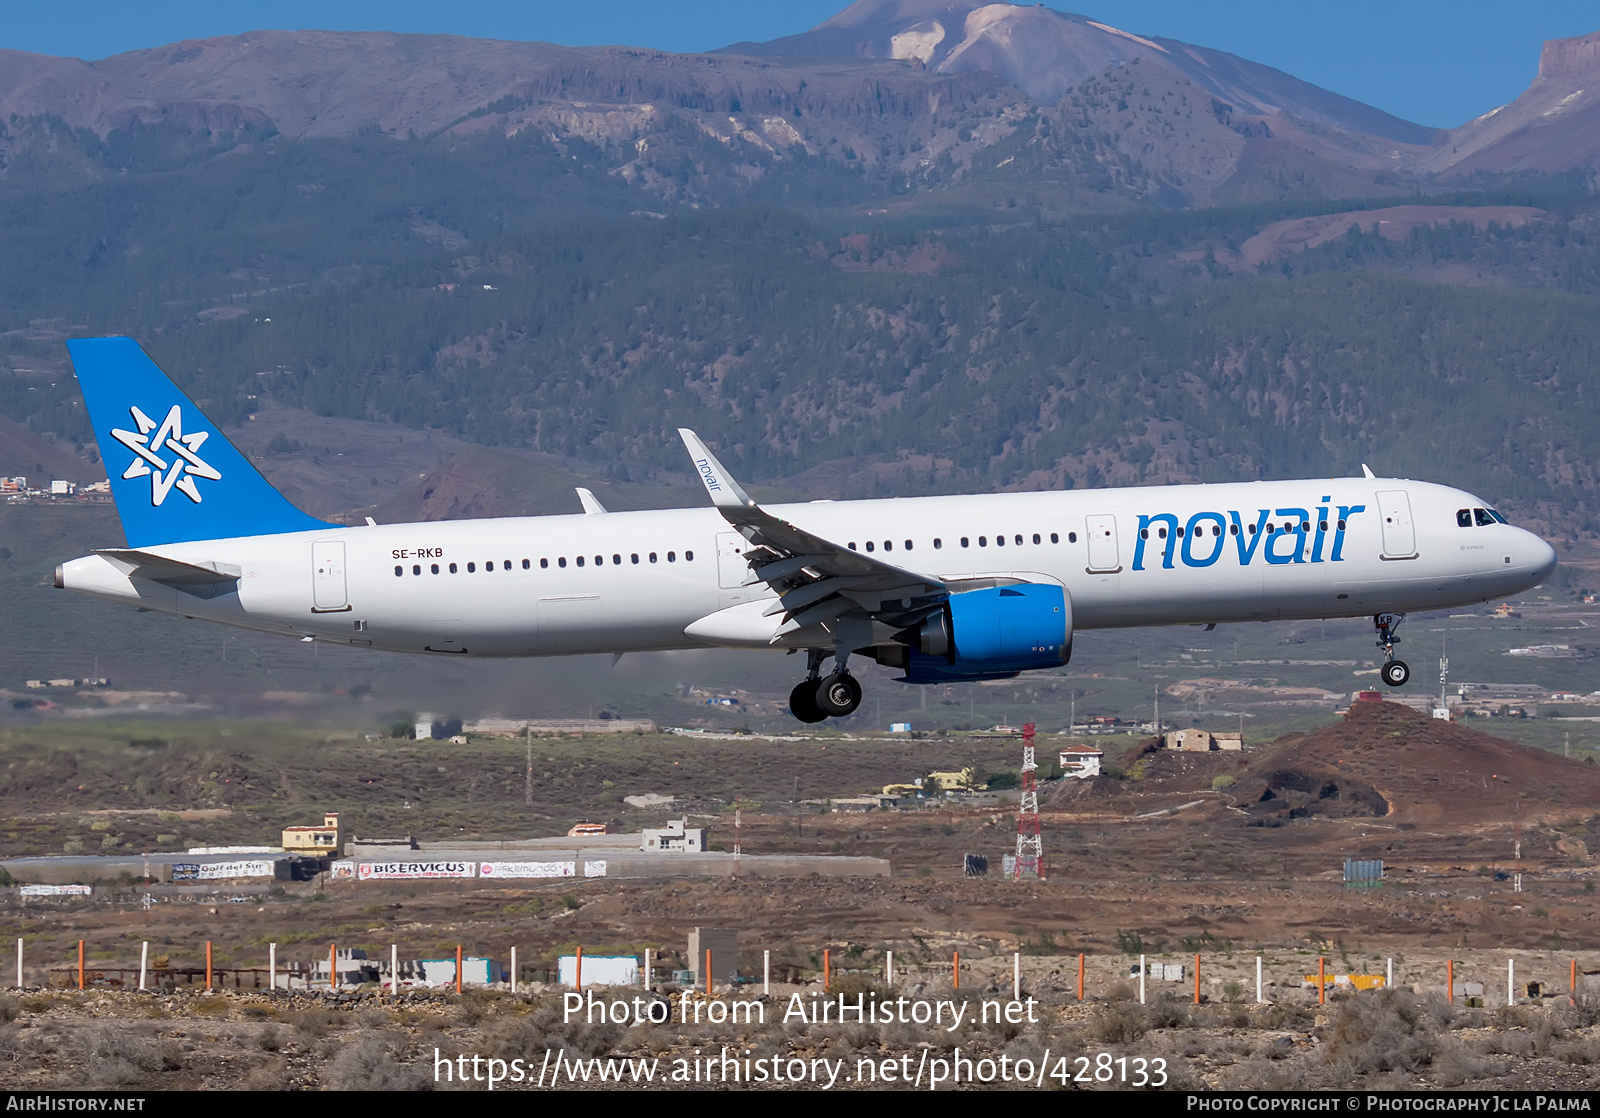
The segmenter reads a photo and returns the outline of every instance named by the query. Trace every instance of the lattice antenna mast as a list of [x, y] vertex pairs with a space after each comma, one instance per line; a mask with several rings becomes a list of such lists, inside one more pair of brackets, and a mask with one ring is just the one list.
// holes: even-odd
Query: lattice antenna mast
[[1036, 724], [1029, 722], [1023, 728], [1023, 761], [1021, 773], [1021, 792], [1019, 805], [1017, 842], [1014, 874], [1016, 880], [1044, 879], [1041, 828], [1036, 778], [1035, 741]]

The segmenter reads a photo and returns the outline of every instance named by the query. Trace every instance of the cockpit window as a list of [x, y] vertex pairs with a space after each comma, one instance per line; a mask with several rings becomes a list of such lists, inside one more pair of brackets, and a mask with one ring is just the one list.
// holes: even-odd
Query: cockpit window
[[1468, 528], [1472, 527], [1472, 510], [1468, 509], [1462, 509], [1457, 511], [1456, 516], [1456, 521], [1459, 527]]
[[1492, 525], [1495, 521], [1488, 511], [1482, 508], [1475, 508], [1473, 511], [1477, 525], [1482, 526]]
[[1485, 510], [1492, 519], [1499, 523], [1509, 525], [1509, 521], [1501, 514], [1497, 511], [1492, 509]]

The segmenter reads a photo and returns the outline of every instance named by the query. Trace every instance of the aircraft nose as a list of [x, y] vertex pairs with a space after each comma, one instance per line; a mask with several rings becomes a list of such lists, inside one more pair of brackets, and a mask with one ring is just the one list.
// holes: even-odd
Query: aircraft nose
[[1525, 533], [1527, 539], [1525, 551], [1528, 556], [1528, 568], [1531, 576], [1540, 582], [1548, 578], [1554, 571], [1557, 564], [1557, 555], [1554, 548], [1545, 540], [1530, 533]]

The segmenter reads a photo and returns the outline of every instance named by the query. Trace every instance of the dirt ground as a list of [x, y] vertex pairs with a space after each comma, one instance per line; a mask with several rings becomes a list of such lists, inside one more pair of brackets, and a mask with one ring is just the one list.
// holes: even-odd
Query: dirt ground
[[[1101, 1089], [1129, 1086], [1161, 1060], [1167, 1088], [1476, 1087], [1582, 1090], [1600, 1085], [1600, 939], [1594, 892], [1595, 767], [1432, 720], [1386, 703], [1330, 726], [1243, 754], [1185, 755], [1138, 744], [1117, 759], [1117, 775], [1052, 785], [1045, 793], [1046, 880], [1020, 883], [960, 873], [965, 852], [998, 857], [1015, 845], [1015, 803], [936, 803], [917, 810], [845, 814], [794, 804], [741, 813], [743, 851], [864, 854], [891, 860], [890, 878], [575, 879], [547, 885], [313, 882], [246, 896], [146, 902], [137, 884], [91, 899], [2, 902], [0, 936], [24, 938], [27, 988], [0, 1000], [0, 1056], [17, 1088], [456, 1088], [472, 1060], [524, 1061], [520, 1083], [506, 1070], [497, 1088], [537, 1086], [533, 1065], [589, 1087], [631, 1085], [658, 1059], [656, 1087], [676, 1087], [670, 1072], [711, 1056], [803, 1062], [811, 1086], [887, 1086], [884, 1063], [959, 1087], [960, 1059], [994, 1061], [988, 1086], [1025, 1061], [1038, 1088]], [[283, 963], [326, 959], [330, 944], [408, 958], [484, 955], [503, 968], [517, 947], [521, 988], [380, 998], [371, 988], [334, 994], [228, 988], [209, 994], [190, 986], [146, 993], [94, 981], [138, 965], [141, 943], [173, 968], [202, 968], [208, 942], [218, 971], [266, 966], [270, 943]], [[582, 946], [586, 955], [653, 953], [670, 1020], [623, 1024], [564, 1018], [563, 991], [548, 984], [557, 957]], [[695, 1023], [672, 978], [695, 926], [737, 929], [744, 985], [716, 992], [716, 1002], [762, 1004], [764, 1022]], [[831, 997], [970, 1003], [963, 1022], [796, 1020], [791, 995], [814, 1005], [827, 958]], [[1395, 975], [1393, 990], [1356, 992], [1305, 985], [1320, 963], [1327, 975]], [[1365, 890], [1342, 884], [1344, 858], [1383, 859], [1386, 880]], [[985, 1002], [1008, 1003], [1016, 979], [1030, 1004], [1021, 1020], [973, 1022]], [[1141, 1005], [1134, 970], [1139, 956], [1183, 971], [1182, 979], [1149, 979]], [[92, 989], [75, 989], [79, 940]], [[731, 842], [729, 818], [708, 815], [718, 841]], [[761, 999], [763, 966], [787, 983]]]

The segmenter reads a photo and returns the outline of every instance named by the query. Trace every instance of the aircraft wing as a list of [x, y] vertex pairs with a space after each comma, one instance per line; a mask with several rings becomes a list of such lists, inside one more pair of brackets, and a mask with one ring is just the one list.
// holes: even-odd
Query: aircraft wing
[[897, 626], [911, 625], [949, 595], [949, 588], [939, 578], [882, 561], [819, 536], [765, 511], [745, 492], [692, 430], [678, 429], [711, 499], [723, 517], [753, 545], [746, 555], [755, 579], [769, 585], [779, 596], [766, 615], [784, 614], [776, 635], [780, 637], [801, 628], [824, 623], [856, 609], [873, 619]]

